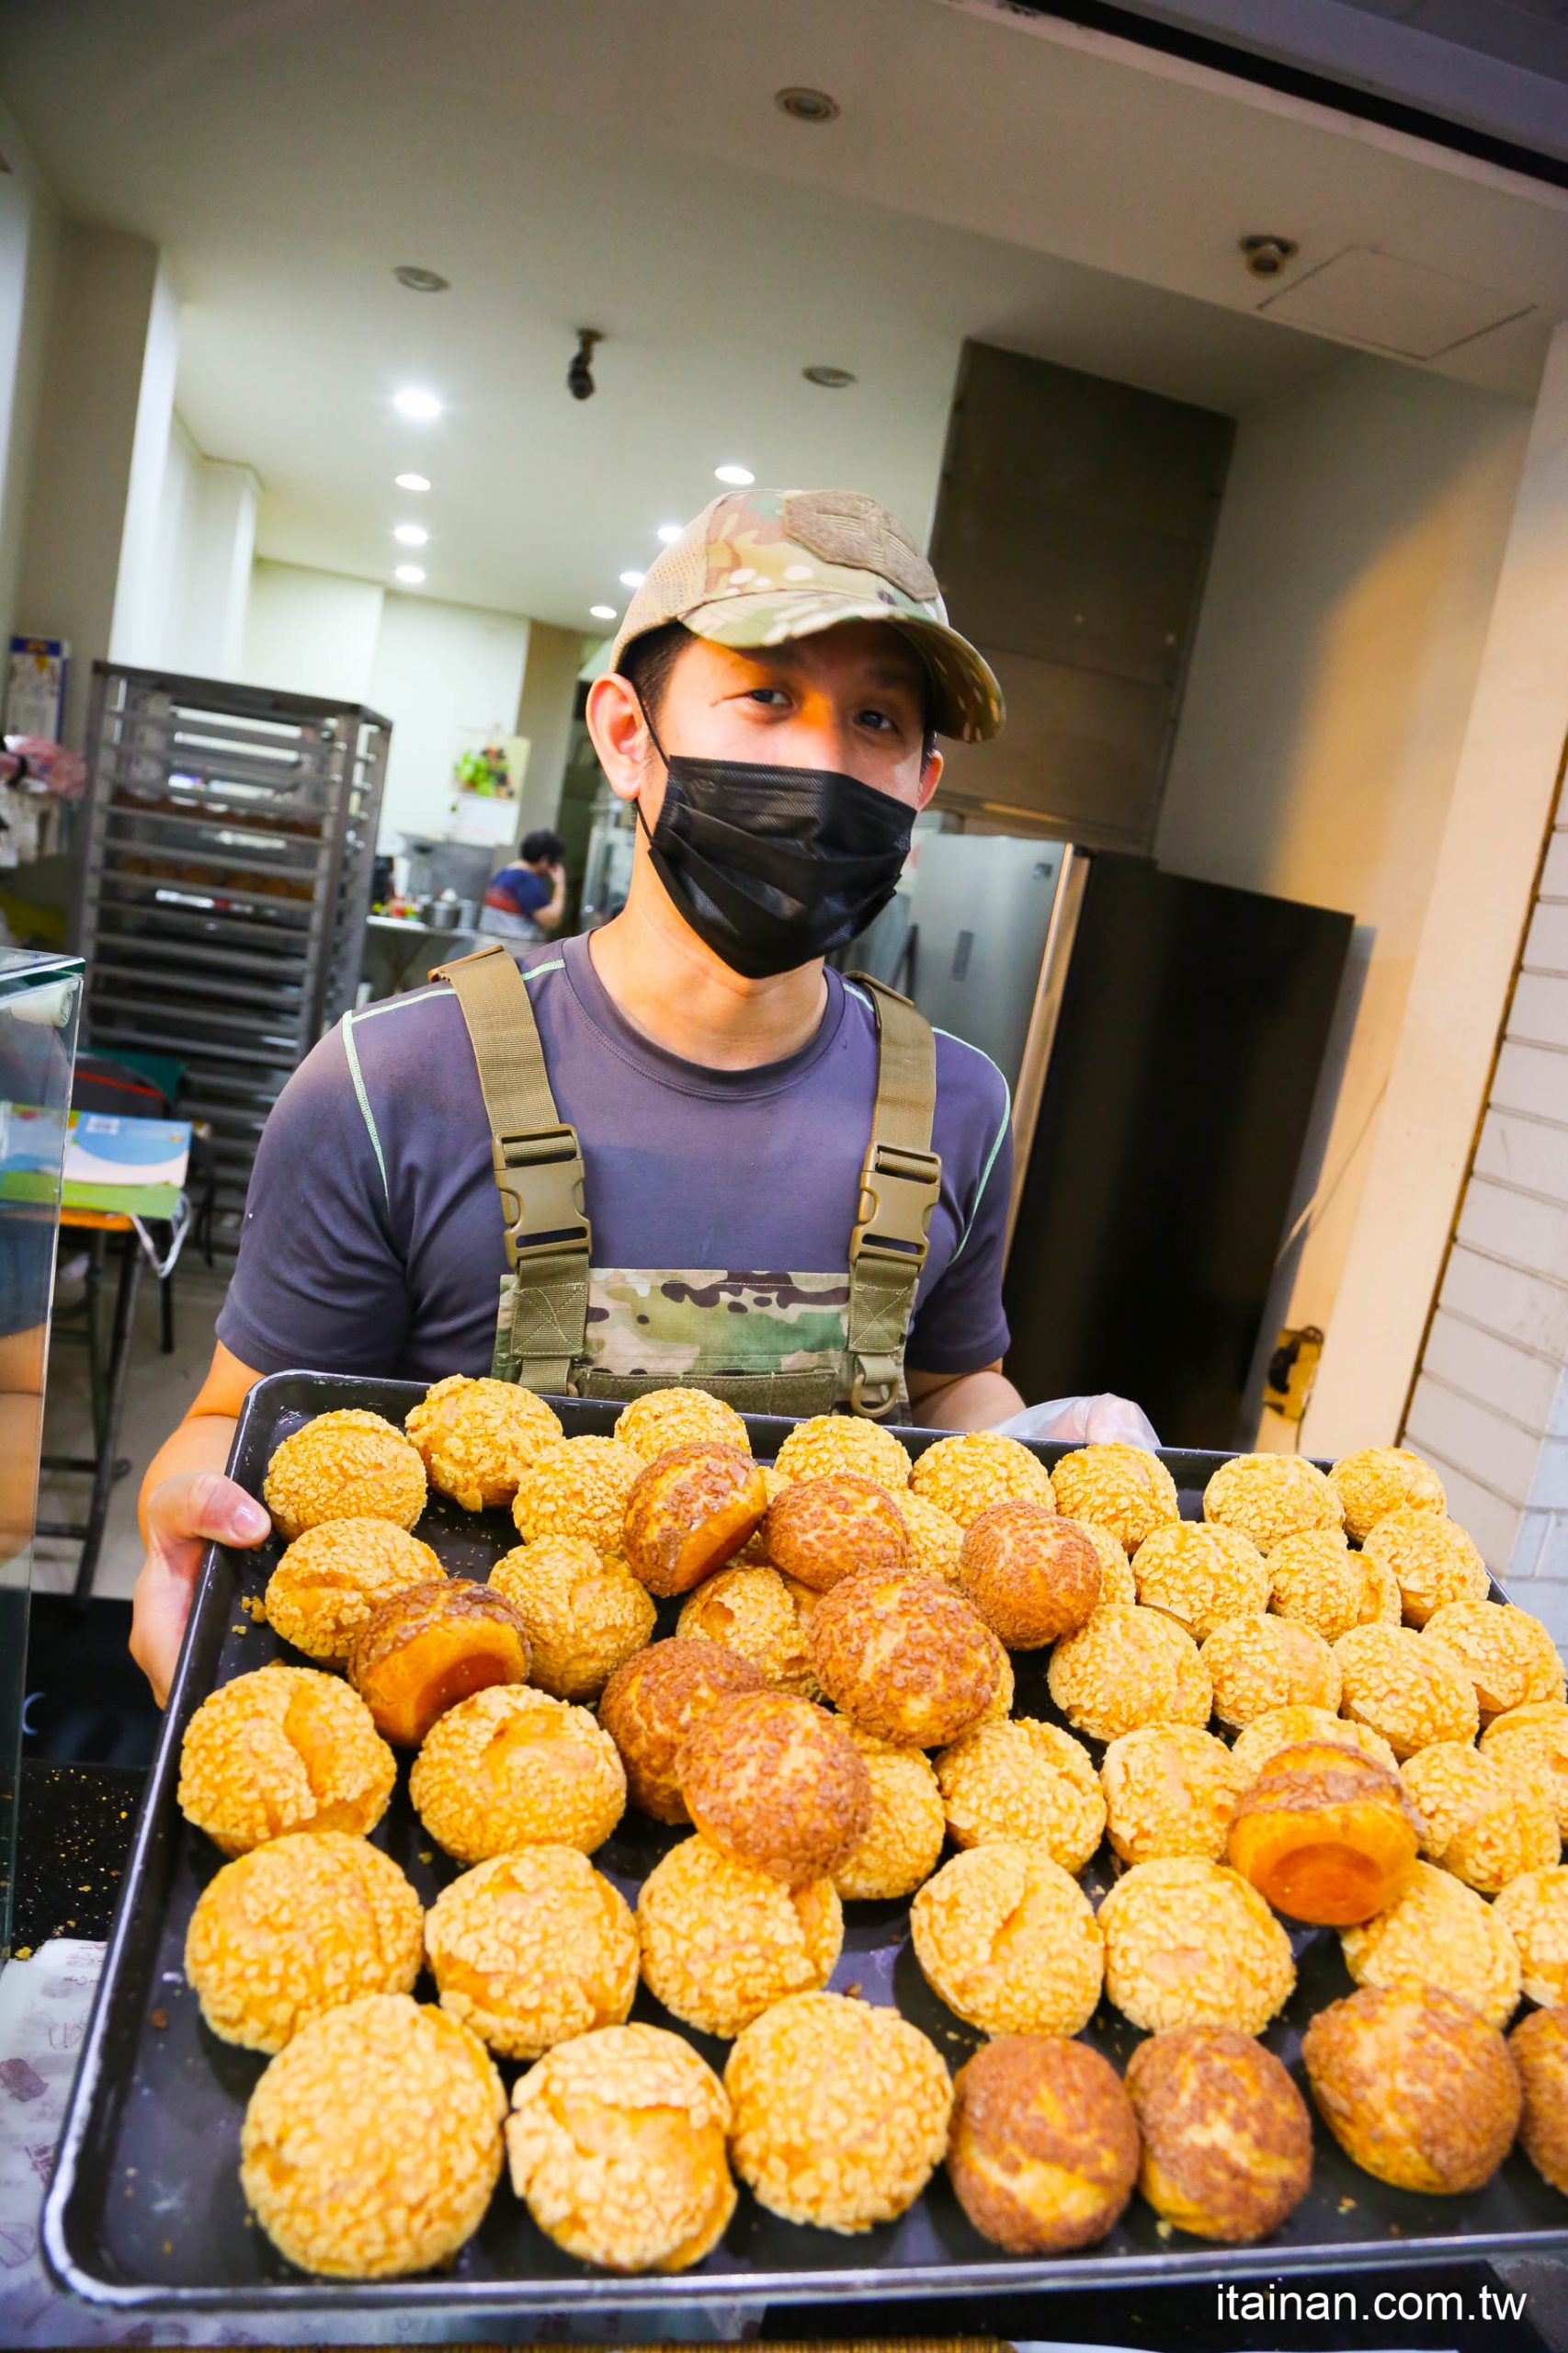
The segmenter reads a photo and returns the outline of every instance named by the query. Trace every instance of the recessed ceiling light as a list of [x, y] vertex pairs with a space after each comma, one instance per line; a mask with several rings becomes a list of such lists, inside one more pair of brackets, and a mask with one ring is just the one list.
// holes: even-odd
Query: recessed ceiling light
[[829, 389], [842, 389], [854, 384], [858, 380], [853, 372], [840, 367], [824, 364], [813, 364], [804, 368], [801, 372], [806, 381], [819, 387]]
[[396, 566], [394, 576], [399, 583], [412, 586], [423, 584], [426, 576], [423, 568], [411, 563]]
[[678, 523], [665, 523], [658, 526], [656, 535], [661, 541], [667, 545], [675, 542], [681, 538], [686, 527]]
[[439, 398], [428, 391], [419, 387], [406, 387], [396, 392], [393, 398], [393, 405], [403, 416], [412, 421], [432, 422], [442, 414], [443, 405]]
[[745, 467], [735, 463], [727, 463], [715, 468], [715, 478], [727, 484], [743, 487], [752, 485], [756, 479], [755, 474]]
[[418, 548], [427, 543], [429, 534], [425, 528], [415, 523], [400, 523], [394, 527], [393, 536], [401, 544]]
[[602, 604], [597, 604], [589, 608], [590, 617], [602, 621], [614, 621], [618, 617], [616, 608]]
[[642, 586], [645, 579], [645, 574], [639, 570], [630, 569], [621, 572], [619, 575], [621, 585], [634, 590]]
[[429, 479], [416, 472], [403, 472], [395, 477], [395, 485], [404, 490], [415, 493], [427, 493], [431, 487]]
[[840, 104], [827, 92], [811, 86], [790, 85], [775, 92], [775, 103], [783, 111], [796, 120], [811, 124], [824, 124], [837, 119], [841, 112]]
[[424, 293], [437, 293], [449, 290], [450, 281], [439, 273], [418, 266], [403, 265], [395, 267], [392, 273], [397, 282], [409, 290]]

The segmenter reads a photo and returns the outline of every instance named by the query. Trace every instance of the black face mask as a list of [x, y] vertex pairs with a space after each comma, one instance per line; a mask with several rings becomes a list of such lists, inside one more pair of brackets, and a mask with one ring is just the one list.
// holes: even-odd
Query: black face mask
[[909, 849], [914, 810], [845, 772], [665, 755], [649, 722], [649, 731], [667, 771], [661, 813], [651, 834], [637, 806], [654, 869], [680, 915], [720, 960], [743, 976], [757, 980], [795, 969], [855, 938], [890, 901]]

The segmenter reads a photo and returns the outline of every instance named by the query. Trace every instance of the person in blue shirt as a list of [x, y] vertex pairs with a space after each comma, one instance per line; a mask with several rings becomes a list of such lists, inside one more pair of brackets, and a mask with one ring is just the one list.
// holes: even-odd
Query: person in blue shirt
[[524, 835], [517, 860], [504, 867], [489, 882], [478, 926], [483, 932], [539, 941], [553, 934], [561, 921], [564, 905], [565, 880], [562, 863], [564, 847], [560, 837], [546, 828]]

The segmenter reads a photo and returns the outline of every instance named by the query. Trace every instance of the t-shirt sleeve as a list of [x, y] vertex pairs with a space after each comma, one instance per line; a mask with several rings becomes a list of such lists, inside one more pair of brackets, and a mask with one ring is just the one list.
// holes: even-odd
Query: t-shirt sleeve
[[518, 865], [505, 869], [492, 880], [486, 893], [486, 903], [493, 905], [503, 903], [518, 914], [528, 915], [549, 904], [553, 892], [543, 879], [526, 866]]
[[388, 1182], [380, 1149], [360, 1100], [340, 1027], [321, 1041], [290, 1079], [266, 1123], [250, 1179], [236, 1269], [217, 1324], [217, 1336], [242, 1362], [262, 1373], [298, 1370], [389, 1374], [398, 1359], [410, 1313], [404, 1268], [390, 1230]]
[[1006, 1219], [1012, 1179], [1012, 1141], [1009, 1107], [998, 1074], [997, 1096], [983, 1131], [987, 1138], [966, 1222], [954, 1255], [918, 1307], [911, 1325], [905, 1362], [911, 1371], [954, 1375], [980, 1370], [1004, 1357], [1011, 1339], [1001, 1295]]

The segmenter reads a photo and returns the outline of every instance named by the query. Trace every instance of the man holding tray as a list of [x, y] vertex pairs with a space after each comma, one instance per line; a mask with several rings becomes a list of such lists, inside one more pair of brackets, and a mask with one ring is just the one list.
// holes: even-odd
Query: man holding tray
[[[255, 1165], [238, 1265], [202, 1391], [149, 1469], [142, 1497], [147, 1557], [136, 1591], [132, 1649], [161, 1699], [167, 1691], [204, 1540], [261, 1542], [267, 1515], [222, 1473], [244, 1395], [261, 1375], [289, 1368], [417, 1379], [490, 1372], [543, 1392], [613, 1398], [691, 1381], [751, 1411], [807, 1415], [836, 1408], [958, 1429], [997, 1427], [1023, 1404], [1000, 1370], [1008, 1337], [1000, 1289], [1011, 1164], [1007, 1086], [984, 1053], [928, 1026], [903, 999], [825, 964], [886, 905], [943, 766], [937, 735], [983, 742], [1002, 723], [1001, 692], [985, 661], [949, 623], [932, 570], [895, 517], [862, 493], [749, 491], [720, 496], [661, 554], [624, 615], [610, 669], [589, 691], [587, 723], [610, 787], [635, 808], [640, 838], [628, 904], [602, 931], [512, 955], [498, 942], [420, 991], [346, 1017], [295, 1073], [269, 1119]], [[1046, 1436], [1149, 1437], [1137, 1410], [1105, 1398]]]

